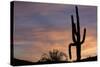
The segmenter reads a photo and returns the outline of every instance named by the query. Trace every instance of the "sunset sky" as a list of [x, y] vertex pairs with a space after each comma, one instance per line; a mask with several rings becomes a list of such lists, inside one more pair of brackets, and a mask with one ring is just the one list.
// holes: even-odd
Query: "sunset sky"
[[[70, 15], [74, 14], [74, 20], [75, 18], [75, 5], [57, 4], [41, 3], [21, 2], [15, 1], [17, 2], [14, 2], [14, 37], [14, 57], [20, 59], [35, 62], [40, 59], [40, 58], [43, 53], [47, 53], [49, 50], [56, 49], [65, 53], [69, 56], [68, 52], [68, 48], [69, 44], [73, 42], [72, 40], [71, 21]], [[97, 45], [97, 28], [96, 30], [97, 24], [97, 10], [96, 6], [80, 6], [82, 5], [78, 6], [79, 10], [80, 21], [81, 31], [81, 37], [83, 37], [83, 30], [86, 26], [86, 38], [84, 44], [82, 44], [82, 58], [96, 55]], [[75, 47], [72, 47], [72, 56], [74, 61], [76, 58]]]

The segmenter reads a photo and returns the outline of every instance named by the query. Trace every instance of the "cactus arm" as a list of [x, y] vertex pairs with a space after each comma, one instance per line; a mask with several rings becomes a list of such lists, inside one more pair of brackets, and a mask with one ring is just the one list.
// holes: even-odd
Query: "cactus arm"
[[76, 46], [76, 44], [74, 43], [70, 43], [69, 48], [69, 56], [70, 60], [72, 57], [71, 52], [71, 48], [72, 46]]
[[76, 27], [74, 21], [73, 15], [71, 15], [72, 27], [72, 38], [73, 42], [76, 42], [75, 34], [76, 32]]
[[69, 58], [71, 59], [72, 58], [71, 53], [71, 43], [69, 46]]
[[84, 32], [82, 42], [81, 40], [81, 44], [85, 41], [86, 33], [86, 28], [84, 28]]

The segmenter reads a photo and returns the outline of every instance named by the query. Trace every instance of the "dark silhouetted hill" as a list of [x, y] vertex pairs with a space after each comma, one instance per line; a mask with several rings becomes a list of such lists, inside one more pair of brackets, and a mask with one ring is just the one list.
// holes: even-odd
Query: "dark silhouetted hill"
[[33, 65], [33, 62], [31, 62], [27, 61], [14, 58], [12, 61], [13, 61], [12, 65], [14, 66], [27, 65]]
[[86, 61], [97, 61], [97, 56], [93, 56], [95, 57], [89, 57], [85, 59], [80, 60], [83, 62]]
[[88, 57], [79, 61], [72, 61], [75, 62], [84, 62], [93, 61], [97, 61], [97, 56], [92, 56], [94, 57]]
[[65, 61], [58, 61], [54, 62], [56, 61], [52, 62], [38, 62], [40, 61], [36, 62], [31, 62], [27, 61], [14, 58], [12, 61], [13, 61], [12, 65], [14, 66], [18, 66], [29, 65], [35, 65], [39, 64], [37, 65], [42, 64], [51, 64], [64, 63], [69, 63]]
[[[42, 64], [51, 64], [64, 63], [70, 63], [70, 61], [56, 61], [52, 62], [54, 61], [50, 62], [51, 61], [45, 62], [38, 62], [40, 61], [36, 62], [33, 62], [22, 60], [14, 58], [12, 61], [13, 61], [12, 65], [15, 66], [30, 65], [35, 65], [39, 64], [37, 65]], [[97, 56], [93, 56], [95, 57], [90, 57], [83, 59], [79, 61], [72, 61], [75, 62], [86, 62], [93, 61], [97, 61]]]

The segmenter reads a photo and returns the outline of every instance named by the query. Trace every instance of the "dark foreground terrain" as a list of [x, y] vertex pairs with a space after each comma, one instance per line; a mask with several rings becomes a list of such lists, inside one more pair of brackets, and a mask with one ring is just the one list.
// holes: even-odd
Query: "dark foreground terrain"
[[[30, 65], [34, 65], [41, 64], [50, 64], [63, 63], [72, 63], [68, 61], [64, 61], [56, 62], [58, 61], [54, 62], [31, 62], [23, 60], [13, 58], [15, 59], [11, 60], [13, 61], [12, 65], [15, 66]], [[83, 59], [79, 61], [72, 61], [75, 62], [86, 62], [93, 61], [97, 61], [97, 56], [93, 56], [95, 57], [90, 57]]]

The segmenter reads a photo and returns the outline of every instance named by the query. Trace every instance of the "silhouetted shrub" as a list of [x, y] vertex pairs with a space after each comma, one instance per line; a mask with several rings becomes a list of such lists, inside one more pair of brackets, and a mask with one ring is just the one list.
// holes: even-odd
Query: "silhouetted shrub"
[[41, 57], [39, 61], [40, 62], [54, 62], [67, 61], [68, 59], [67, 60], [67, 55], [64, 53], [56, 49], [52, 49], [54, 50], [47, 52], [49, 53], [44, 53]]

